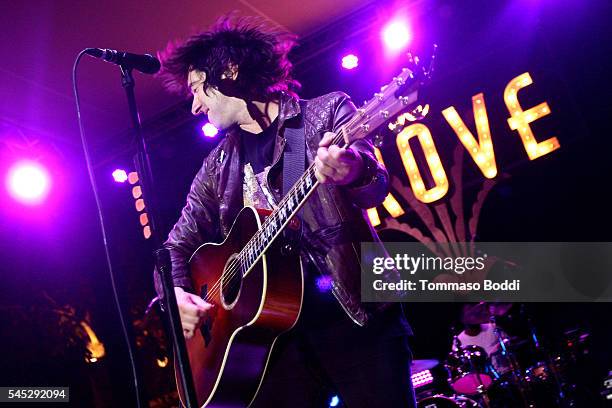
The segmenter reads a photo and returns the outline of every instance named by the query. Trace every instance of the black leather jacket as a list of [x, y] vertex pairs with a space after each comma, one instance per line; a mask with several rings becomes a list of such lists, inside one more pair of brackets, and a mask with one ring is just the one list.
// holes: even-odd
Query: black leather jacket
[[[319, 186], [303, 207], [302, 217], [306, 227], [304, 233], [304, 248], [315, 263], [321, 273], [331, 276], [333, 294], [350, 318], [359, 325], [365, 325], [376, 310], [386, 307], [381, 303], [367, 304], [360, 302], [360, 242], [365, 241], [378, 241], [378, 236], [366, 217], [365, 209], [381, 204], [388, 192], [388, 175], [386, 169], [376, 160], [371, 143], [365, 140], [360, 140], [351, 145], [362, 154], [365, 165], [365, 174], [358, 185], [350, 187], [325, 184]], [[204, 161], [191, 186], [186, 205], [164, 245], [170, 250], [173, 269], [174, 286], [191, 287], [187, 261], [197, 247], [206, 242], [220, 242], [227, 234], [236, 215], [243, 205], [243, 165], [240, 152], [240, 137], [231, 131]], [[278, 201], [281, 197], [282, 165], [278, 163], [282, 156], [285, 143], [283, 133], [286, 126], [290, 126], [302, 113], [309, 164], [314, 160], [320, 139], [326, 131], [336, 131], [354, 115], [355, 107], [345, 93], [335, 92], [306, 101], [303, 113], [298, 101], [285, 94], [281, 95], [278, 122], [278, 132], [274, 152], [273, 165], [267, 181]], [[158, 274], [155, 273], [156, 290], [161, 297], [162, 291]]]

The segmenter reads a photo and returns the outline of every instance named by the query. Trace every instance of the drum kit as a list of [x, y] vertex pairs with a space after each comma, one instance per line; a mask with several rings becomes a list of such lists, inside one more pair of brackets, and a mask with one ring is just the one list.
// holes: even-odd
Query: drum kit
[[[412, 367], [414, 385], [419, 408], [451, 408], [560, 407], [577, 406], [568, 390], [572, 389], [567, 372], [569, 356], [561, 354], [553, 354], [542, 344], [533, 325], [522, 304], [519, 313], [511, 315], [510, 310], [514, 308], [512, 303], [481, 303], [464, 306], [461, 319], [465, 329], [460, 333], [454, 333], [452, 350], [443, 364], [435, 360], [415, 360]], [[515, 327], [518, 319], [525, 328], [520, 336], [508, 336], [505, 326]]]

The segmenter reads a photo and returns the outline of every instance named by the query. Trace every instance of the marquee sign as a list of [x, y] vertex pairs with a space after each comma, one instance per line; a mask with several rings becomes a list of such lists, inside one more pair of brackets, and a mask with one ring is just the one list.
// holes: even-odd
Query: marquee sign
[[[414, 197], [418, 202], [426, 204], [434, 203], [446, 196], [449, 190], [449, 180], [444, 166], [436, 148], [430, 129], [423, 123], [414, 123], [406, 126], [406, 116], [402, 115], [396, 123], [389, 126], [397, 135], [396, 144]], [[441, 112], [444, 117], [486, 180], [498, 177], [498, 169], [485, 101], [483, 92], [472, 97], [472, 104], [476, 135], [466, 125], [454, 107], [450, 106]], [[518, 133], [529, 160], [535, 160], [560, 148], [560, 144], [557, 137], [552, 136], [539, 141], [531, 127], [531, 123], [551, 113], [549, 105], [545, 101], [524, 111], [518, 99], [518, 91], [534, 83], [528, 71], [508, 81], [503, 96], [505, 104], [510, 116], [507, 120], [509, 128]], [[393, 219], [404, 214], [404, 210], [393, 194], [390, 192], [382, 204]], [[423, 150], [427, 169], [420, 168], [408, 141], [414, 138]], [[381, 225], [377, 208], [370, 208], [367, 213], [373, 226]], [[379, 161], [384, 164], [381, 152], [376, 148], [376, 155]], [[423, 178], [425, 173], [432, 182], [428, 186]], [[461, 156], [460, 152], [456, 152], [455, 161]], [[396, 182], [393, 187], [399, 187]]]

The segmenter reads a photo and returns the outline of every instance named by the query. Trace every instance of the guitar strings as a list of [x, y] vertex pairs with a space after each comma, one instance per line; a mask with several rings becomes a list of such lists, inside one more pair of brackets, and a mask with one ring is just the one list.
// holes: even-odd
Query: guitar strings
[[[255, 257], [249, 256], [253, 252], [255, 245], [264, 246], [264, 240], [261, 233], [269, 223], [264, 222], [261, 229], [256, 232], [243, 249], [230, 263], [223, 274], [215, 283], [204, 299], [205, 301], [213, 300], [218, 292], [220, 292], [223, 281], [231, 281], [234, 276], [242, 271], [248, 271], [251, 266], [256, 264], [261, 256], [261, 253]], [[308, 169], [308, 176], [314, 176], [314, 169]], [[280, 229], [269, 242], [268, 244], [274, 241]], [[317, 182], [312, 185], [312, 190], [314, 190], [319, 183]], [[249, 274], [244, 272], [243, 278]], [[294, 217], [290, 217], [286, 220], [288, 221]], [[283, 203], [279, 203], [279, 208]], [[249, 260], [254, 257], [253, 261]], [[230, 290], [233, 286], [229, 286]], [[258, 242], [255, 244], [254, 240]], [[270, 218], [270, 215], [266, 220]]]

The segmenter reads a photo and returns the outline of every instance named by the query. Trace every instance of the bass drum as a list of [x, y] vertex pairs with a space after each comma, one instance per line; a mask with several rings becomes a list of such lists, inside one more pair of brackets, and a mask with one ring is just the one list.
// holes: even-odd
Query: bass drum
[[417, 408], [480, 408], [481, 406], [475, 401], [466, 397], [459, 396], [449, 397], [444, 396], [440, 395], [429, 397], [419, 400], [417, 404]]
[[483, 348], [473, 345], [468, 345], [450, 353], [447, 360], [446, 367], [450, 374], [450, 378], [449, 382], [454, 391], [460, 394], [464, 394], [471, 395], [478, 394], [481, 389], [485, 390], [494, 382], [494, 378], [487, 354]]

